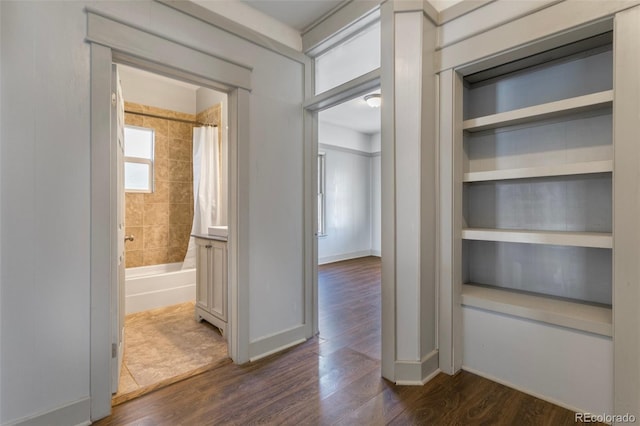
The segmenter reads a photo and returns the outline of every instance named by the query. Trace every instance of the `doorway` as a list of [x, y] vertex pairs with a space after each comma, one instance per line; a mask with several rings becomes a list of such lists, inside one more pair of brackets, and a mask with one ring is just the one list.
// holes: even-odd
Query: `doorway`
[[[196, 321], [195, 309], [196, 291], [195, 246], [191, 236], [194, 214], [194, 181], [209, 175], [218, 187], [215, 225], [227, 225], [227, 122], [228, 99], [225, 93], [123, 65], [117, 65], [117, 72], [123, 104], [117, 108], [123, 111], [123, 123], [118, 125], [118, 135], [123, 134], [124, 156], [124, 194], [118, 197], [118, 211], [123, 213], [125, 272], [121, 274], [118, 299], [120, 352], [115, 370], [120, 371], [113, 379], [114, 405], [220, 365], [228, 359], [227, 341], [220, 330], [204, 321]], [[216, 162], [211, 173], [202, 173], [193, 157], [194, 135], [204, 136], [204, 132], [210, 136], [210, 145], [215, 146]]]
[[[90, 371], [91, 419], [99, 419], [109, 414], [111, 407], [113, 361], [118, 351], [112, 333], [117, 298], [113, 285], [117, 271], [116, 193], [115, 152], [111, 130], [112, 101], [114, 97], [111, 66], [114, 62], [135, 67], [225, 92], [229, 96], [228, 123], [229, 137], [229, 209], [228, 276], [229, 281], [228, 304], [229, 326], [227, 331], [230, 358], [239, 363], [248, 361], [248, 301], [238, 295], [246, 292], [244, 281], [238, 278], [242, 253], [239, 249], [238, 230], [243, 218], [236, 215], [242, 195], [237, 192], [239, 178], [238, 157], [243, 155], [237, 147], [247, 144], [248, 134], [238, 130], [249, 126], [249, 92], [251, 88], [251, 70], [246, 68], [168, 41], [160, 37], [150, 35], [133, 28], [128, 29], [140, 36], [123, 37], [120, 23], [89, 13], [90, 23], [99, 21], [102, 25], [89, 25], [88, 35], [91, 45], [91, 271]], [[144, 37], [152, 38], [153, 50], [140, 49], [138, 41]], [[189, 59], [178, 63], [172, 59], [177, 57]], [[210, 65], [203, 72], [202, 62]]]
[[[380, 317], [381, 197], [381, 149], [380, 88], [374, 88], [359, 96], [318, 112], [318, 160], [317, 164], [318, 198], [318, 257], [318, 324], [321, 348], [325, 343], [335, 349], [336, 345], [355, 350], [380, 361]], [[346, 300], [358, 309], [348, 310], [343, 306]]]

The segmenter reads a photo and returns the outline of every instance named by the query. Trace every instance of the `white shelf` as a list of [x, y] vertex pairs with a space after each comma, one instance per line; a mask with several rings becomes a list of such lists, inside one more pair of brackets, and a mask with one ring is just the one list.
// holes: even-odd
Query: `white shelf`
[[561, 326], [597, 334], [607, 336], [612, 336], [612, 317], [610, 308], [591, 305], [570, 301], [500, 289], [468, 284], [462, 284], [462, 304], [468, 306]]
[[501, 127], [520, 124], [524, 123], [558, 116], [601, 108], [612, 104], [613, 98], [613, 91], [609, 90], [596, 93], [533, 106], [500, 113], [475, 118], [463, 121], [463, 130], [474, 132]]
[[568, 246], [599, 248], [612, 248], [612, 234], [608, 233], [576, 232], [552, 231], [534, 231], [512, 230], [505, 230], [478, 228], [468, 228], [462, 230], [462, 238], [466, 240], [471, 240], [539, 244], [544, 244]]
[[546, 166], [526, 168], [495, 170], [472, 172], [464, 173], [463, 182], [475, 182], [499, 180], [519, 179], [528, 178], [559, 176], [613, 172], [613, 160], [605, 160], [603, 161], [596, 161]]

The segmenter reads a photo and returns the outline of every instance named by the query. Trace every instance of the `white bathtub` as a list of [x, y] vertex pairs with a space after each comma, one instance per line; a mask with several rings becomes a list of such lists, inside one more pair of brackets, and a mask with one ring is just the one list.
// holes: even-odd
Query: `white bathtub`
[[195, 269], [182, 270], [182, 263], [174, 263], [131, 268], [127, 268], [125, 274], [125, 312], [128, 314], [191, 301], [195, 301], [196, 291], [196, 274]]

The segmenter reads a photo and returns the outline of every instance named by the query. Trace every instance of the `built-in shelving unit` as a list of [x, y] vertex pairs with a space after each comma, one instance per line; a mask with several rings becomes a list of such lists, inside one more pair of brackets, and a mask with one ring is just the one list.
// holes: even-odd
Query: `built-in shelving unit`
[[471, 76], [465, 83], [462, 127], [463, 131], [462, 282], [461, 305], [603, 336], [611, 336], [611, 287], [612, 209], [611, 188], [614, 165], [612, 159], [612, 47], [601, 46], [577, 47], [568, 57], [539, 63], [531, 62], [503, 75], [494, 72], [485, 80]]

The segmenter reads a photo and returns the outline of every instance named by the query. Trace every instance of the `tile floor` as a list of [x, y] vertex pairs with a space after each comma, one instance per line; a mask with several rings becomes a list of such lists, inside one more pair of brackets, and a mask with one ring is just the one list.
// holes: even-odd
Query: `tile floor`
[[116, 405], [144, 394], [232, 361], [227, 357], [227, 342], [218, 329], [204, 321], [199, 323], [194, 320], [194, 302], [181, 304], [128, 315], [125, 320], [125, 350], [118, 393], [113, 396], [112, 403]]

